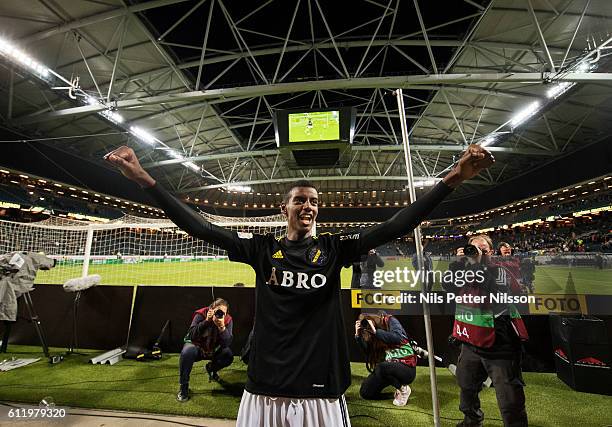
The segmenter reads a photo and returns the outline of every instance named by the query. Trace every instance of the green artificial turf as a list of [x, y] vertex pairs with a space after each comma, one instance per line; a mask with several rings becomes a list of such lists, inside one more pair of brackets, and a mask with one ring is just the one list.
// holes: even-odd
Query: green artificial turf
[[[224, 260], [213, 261], [163, 262], [150, 262], [134, 264], [90, 264], [88, 274], [99, 274], [102, 278], [102, 283], [110, 285], [149, 285], [208, 286], [231, 286], [239, 281], [248, 286], [254, 286], [255, 274], [249, 265]], [[612, 269], [599, 270], [594, 268], [584, 267], [537, 266], [535, 274], [535, 292], [539, 294], [559, 294], [568, 293], [604, 295], [612, 295]], [[68, 279], [81, 276], [81, 265], [61, 265], [51, 270], [38, 272], [35, 283], [62, 284]], [[412, 270], [411, 261], [407, 259], [386, 260], [383, 271], [393, 271], [406, 268]], [[343, 268], [341, 272], [342, 288], [351, 288], [352, 269]], [[448, 266], [448, 261], [438, 261], [435, 266], [436, 270], [445, 271]], [[411, 289], [402, 283], [387, 285], [387, 289]]]
[[[124, 360], [113, 366], [88, 364], [87, 360], [98, 351], [88, 356], [70, 355], [61, 364], [49, 365], [44, 359], [29, 366], [6, 372], [0, 372], [0, 400], [6, 401], [36, 403], [50, 395], [57, 405], [154, 413], [223, 418], [235, 418], [246, 377], [246, 366], [238, 361], [220, 372], [222, 383], [209, 383], [203, 372], [203, 361], [195, 364], [191, 379], [192, 400], [181, 404], [174, 399], [178, 386], [178, 354], [165, 355], [161, 361], [143, 362]], [[539, 373], [525, 373], [527, 405], [531, 426], [560, 426], [583, 427], [612, 425], [612, 397], [575, 392], [551, 374]], [[400, 409], [392, 405], [392, 388], [386, 389], [384, 399], [380, 401], [365, 401], [359, 398], [359, 386], [367, 374], [363, 364], [352, 363], [353, 383], [346, 394], [352, 426], [424, 426], [432, 424], [428, 368], [419, 366], [417, 377], [412, 386], [413, 393], [407, 406]], [[447, 370], [439, 368], [437, 373], [442, 421], [443, 426], [455, 425], [462, 417], [458, 409], [458, 388], [453, 377]], [[482, 408], [486, 415], [486, 425], [502, 426], [496, 402], [494, 389], [486, 389], [481, 394]], [[10, 345], [8, 354], [0, 357], [40, 357], [40, 347]], [[58, 353], [60, 349], [52, 349], [52, 353]]]

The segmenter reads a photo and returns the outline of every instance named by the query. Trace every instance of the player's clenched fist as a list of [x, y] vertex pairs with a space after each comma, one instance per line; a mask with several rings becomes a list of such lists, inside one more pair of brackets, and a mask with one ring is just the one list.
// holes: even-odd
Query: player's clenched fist
[[125, 177], [137, 183], [144, 188], [153, 186], [155, 184], [155, 180], [143, 169], [138, 160], [133, 149], [126, 146], [122, 146], [114, 150], [104, 156], [104, 159], [118, 168]]
[[463, 179], [467, 180], [479, 174], [483, 170], [494, 164], [495, 160], [492, 154], [484, 148], [475, 144], [471, 144], [463, 154], [457, 166], [459, 172]]
[[462, 182], [472, 178], [477, 175], [483, 170], [494, 164], [495, 160], [492, 154], [487, 150], [485, 148], [475, 144], [471, 144], [462, 155], [459, 161], [447, 176], [443, 179], [450, 187], [456, 187]]

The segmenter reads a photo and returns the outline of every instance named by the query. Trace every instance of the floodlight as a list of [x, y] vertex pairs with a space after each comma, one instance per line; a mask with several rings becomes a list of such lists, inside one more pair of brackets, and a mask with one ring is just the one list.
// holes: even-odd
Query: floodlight
[[520, 125], [531, 117], [539, 110], [540, 106], [540, 101], [534, 101], [525, 108], [521, 110], [511, 119], [510, 124], [512, 128], [514, 128]]
[[495, 140], [498, 134], [492, 133], [488, 135], [483, 139], [482, 140], [480, 145], [483, 147], [486, 147], [492, 144]]
[[[435, 185], [440, 181], [442, 180], [441, 178], [433, 177], [429, 178], [427, 178], [415, 180], [414, 185], [414, 186], [419, 188], [421, 189], [425, 187], [431, 187]], [[407, 185], [404, 189], [408, 189]]]
[[42, 78], [48, 77], [49, 71], [46, 67], [34, 60], [34, 59], [5, 39], [0, 38], [0, 53], [2, 53], [14, 62], [18, 63], [27, 68], [33, 73]]
[[248, 186], [236, 185], [230, 185], [225, 188], [229, 191], [234, 191], [238, 192], [247, 193], [252, 191], [252, 188]]
[[552, 87], [547, 91], [546, 96], [551, 99], [555, 99], [557, 98], [566, 92], [572, 87], [576, 84], [572, 82], [562, 82], [557, 84]]
[[184, 158], [184, 156], [178, 152], [172, 149], [168, 149], [166, 152], [169, 156], [175, 159], [179, 159], [180, 160]]
[[587, 72], [591, 71], [594, 67], [594, 65], [587, 61], [586, 61], [579, 63], [575, 70], [577, 72]]
[[200, 172], [200, 167], [193, 162], [189, 161], [190, 162], [186, 162], [182, 163], [184, 166], [196, 172]]
[[157, 141], [157, 139], [152, 135], [146, 131], [139, 127], [135, 126], [131, 126], [130, 129], [131, 132], [142, 141], [146, 143], [151, 145], [155, 145]]
[[124, 118], [119, 113], [109, 110], [104, 110], [99, 112], [99, 114], [111, 121], [111, 122], [119, 124], [124, 122]]

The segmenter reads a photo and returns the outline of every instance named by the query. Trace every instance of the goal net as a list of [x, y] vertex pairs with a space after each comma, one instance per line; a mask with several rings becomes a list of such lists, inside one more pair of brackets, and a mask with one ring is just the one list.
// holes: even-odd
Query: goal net
[[[48, 271], [40, 271], [37, 276], [36, 283], [61, 284], [71, 278], [80, 277], [85, 274], [100, 274], [103, 284], [122, 285], [166, 285], [187, 286], [200, 285], [231, 286], [237, 283], [254, 286], [255, 274], [248, 265], [230, 262], [225, 251], [204, 241], [191, 237], [167, 219], [155, 219], [127, 216], [104, 223], [92, 223], [58, 217], [53, 217], [37, 223], [21, 223], [0, 221], [0, 253], [19, 251], [42, 252], [56, 260], [56, 267]], [[286, 220], [280, 215], [261, 217], [239, 218], [202, 214], [205, 219], [217, 225], [237, 231], [280, 236], [286, 233]]]

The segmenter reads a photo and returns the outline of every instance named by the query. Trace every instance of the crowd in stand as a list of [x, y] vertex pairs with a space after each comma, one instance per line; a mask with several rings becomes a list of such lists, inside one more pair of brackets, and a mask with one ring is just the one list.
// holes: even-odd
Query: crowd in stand
[[[573, 252], [612, 252], [612, 212], [603, 212], [598, 215], [589, 217], [579, 217], [567, 222], [550, 222], [537, 224], [526, 227], [518, 227], [498, 230], [488, 233], [495, 243], [508, 242], [513, 248], [514, 253], [523, 253], [554, 254]], [[456, 248], [464, 245], [467, 238], [463, 237], [432, 239], [429, 243], [426, 250], [435, 255], [447, 255], [454, 252]]]
[[[513, 247], [514, 253], [556, 254], [570, 252], [612, 252], [612, 212], [601, 212], [596, 215], [588, 215], [567, 220], [549, 221], [524, 227], [500, 228], [489, 234], [496, 245], [502, 242], [507, 242]], [[221, 255], [222, 251], [207, 245], [193, 245], [185, 235], [154, 232], [143, 230], [124, 230], [120, 232], [108, 230], [95, 233], [92, 249], [92, 255], [110, 255], [109, 250], [127, 255]], [[467, 239], [466, 232], [476, 231], [477, 227], [473, 225], [469, 227], [446, 228], [442, 234], [439, 229], [423, 229], [423, 235], [438, 235], [438, 237], [427, 240], [425, 251], [437, 256], [446, 256], [454, 253], [457, 248], [465, 245]], [[412, 256], [415, 251], [411, 235], [377, 248], [379, 256]], [[0, 219], [21, 222], [36, 221], [40, 216], [17, 209], [1, 208]], [[74, 247], [63, 248], [63, 253], [82, 254], [84, 250], [84, 242], [71, 241]], [[348, 229], [320, 227], [318, 232], [357, 232], [358, 228]], [[44, 248], [57, 246], [57, 242], [49, 242]], [[451, 232], [453, 237], [447, 237]]]
[[[23, 188], [16, 186], [7, 187], [0, 182], [0, 201], [5, 201], [18, 204], [23, 207], [38, 206], [53, 211], [56, 215], [59, 213], [69, 213], [87, 215], [114, 219], [122, 216], [123, 214], [121, 209], [110, 207], [102, 204], [70, 197], [67, 195], [62, 196], [48, 192], [36, 191], [30, 191], [30, 188]], [[40, 213], [32, 213], [13, 208], [0, 210], [0, 219], [22, 222], [34, 222], [46, 219], [47, 215]]]
[[[513, 248], [514, 253], [524, 253], [553, 254], [569, 252], [612, 252], [612, 212], [602, 212], [597, 215], [573, 218], [569, 221], [546, 222], [525, 227], [520, 227], [501, 229], [488, 233], [496, 246], [502, 242], [508, 242]], [[467, 243], [467, 231], [476, 231], [472, 227], [453, 230], [453, 237], [439, 237], [426, 239], [425, 251], [438, 256], [444, 256], [455, 253], [456, 249], [463, 246]], [[412, 256], [415, 250], [412, 238], [408, 237], [377, 248], [378, 254], [382, 256]], [[436, 235], [437, 229], [423, 229], [423, 235]], [[320, 231], [335, 232], [346, 231], [335, 228], [321, 228]], [[355, 229], [350, 231], [359, 231]]]

